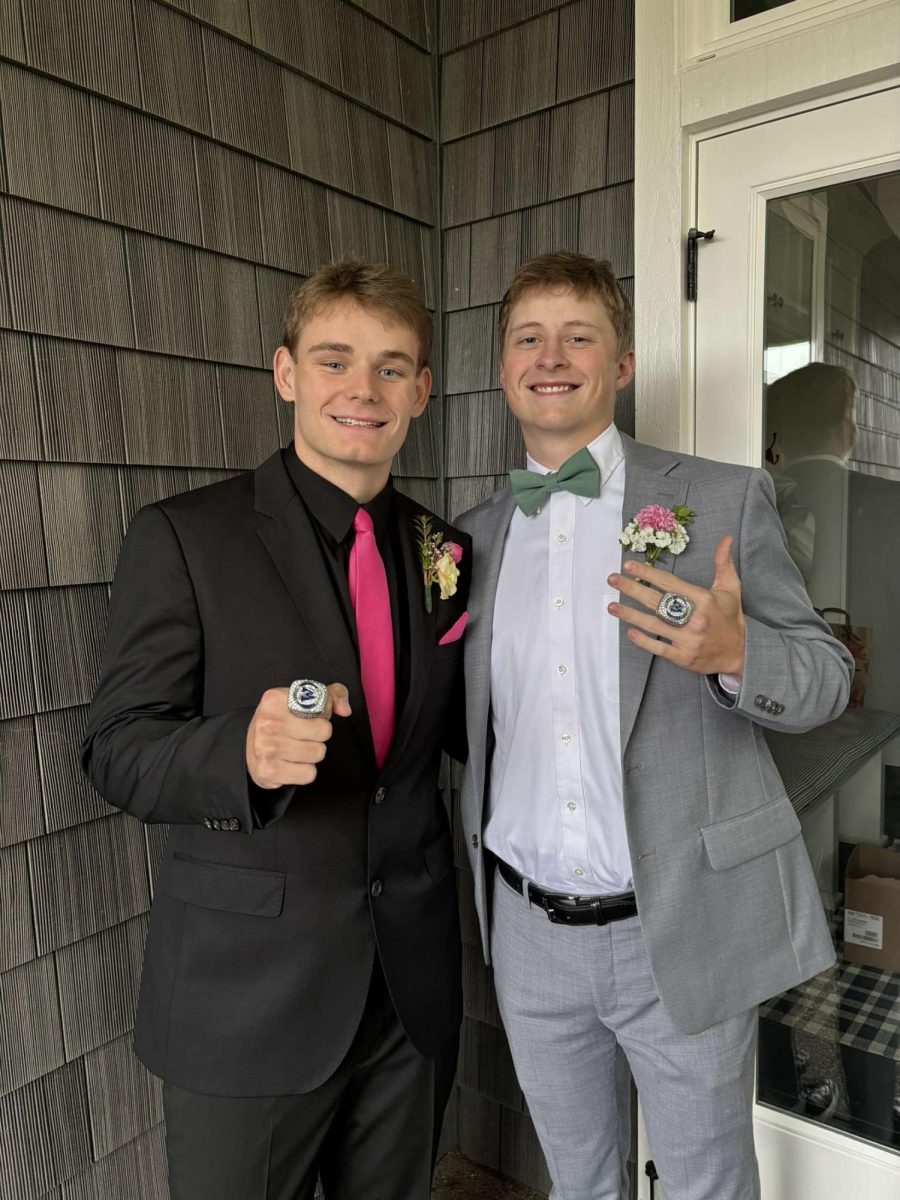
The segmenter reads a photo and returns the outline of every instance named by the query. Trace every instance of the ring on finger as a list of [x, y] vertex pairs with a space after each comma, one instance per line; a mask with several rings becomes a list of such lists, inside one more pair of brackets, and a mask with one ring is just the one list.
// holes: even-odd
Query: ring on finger
[[327, 689], [322, 683], [309, 679], [298, 679], [291, 683], [288, 693], [287, 706], [291, 713], [296, 716], [306, 718], [311, 718], [320, 716], [324, 713], [327, 701]]
[[694, 604], [684, 595], [674, 592], [665, 592], [661, 598], [656, 608], [656, 615], [669, 624], [675, 626], [683, 626], [687, 624], [694, 609]]

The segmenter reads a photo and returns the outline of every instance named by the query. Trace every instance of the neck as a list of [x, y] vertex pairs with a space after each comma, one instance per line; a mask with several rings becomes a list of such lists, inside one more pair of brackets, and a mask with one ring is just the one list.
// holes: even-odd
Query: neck
[[373, 499], [386, 485], [390, 472], [390, 464], [365, 465], [343, 463], [313, 455], [295, 439], [294, 450], [301, 463], [352, 497], [358, 504], [362, 505]]
[[612, 424], [612, 419], [587, 434], [583, 432], [572, 435], [549, 436], [545, 431], [522, 431], [527, 452], [533, 461], [552, 471], [557, 470], [567, 459], [590, 444]]

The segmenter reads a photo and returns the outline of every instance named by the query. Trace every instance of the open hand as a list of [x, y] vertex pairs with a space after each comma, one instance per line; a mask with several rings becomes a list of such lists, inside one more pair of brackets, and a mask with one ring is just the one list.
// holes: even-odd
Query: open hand
[[[719, 542], [714, 556], [715, 578], [710, 589], [687, 583], [667, 571], [630, 559], [624, 566], [625, 575], [610, 575], [609, 583], [640, 606], [611, 603], [607, 611], [632, 627], [626, 636], [638, 646], [677, 665], [700, 674], [742, 674], [744, 658], [744, 617], [741, 602], [741, 584], [731, 558], [732, 536], [726, 536]], [[676, 592], [688, 598], [695, 606], [685, 626], [674, 626], [656, 616], [655, 611], [664, 592]]]
[[326, 708], [320, 717], [296, 717], [287, 707], [288, 688], [272, 688], [263, 694], [248, 727], [246, 742], [246, 761], [248, 773], [255, 784], [263, 789], [272, 789], [287, 785], [307, 785], [317, 777], [317, 766], [325, 757], [328, 741], [332, 734], [332, 715], [347, 717], [351, 712], [347, 688], [343, 684], [333, 683], [327, 689]]

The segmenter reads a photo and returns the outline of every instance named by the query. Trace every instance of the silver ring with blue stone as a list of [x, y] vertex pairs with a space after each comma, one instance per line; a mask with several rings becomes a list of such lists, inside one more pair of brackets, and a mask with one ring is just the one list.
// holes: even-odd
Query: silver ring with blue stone
[[327, 689], [322, 683], [309, 679], [299, 679], [291, 683], [288, 693], [287, 706], [291, 713], [299, 717], [310, 718], [320, 716], [324, 713], [327, 701]]
[[669, 624], [676, 626], [685, 626], [689, 620], [695, 605], [686, 597], [676, 592], [665, 592], [659, 602], [656, 609], [656, 615]]

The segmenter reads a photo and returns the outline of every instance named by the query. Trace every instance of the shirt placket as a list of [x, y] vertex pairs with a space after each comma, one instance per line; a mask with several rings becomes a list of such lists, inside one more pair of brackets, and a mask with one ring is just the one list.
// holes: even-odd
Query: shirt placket
[[550, 695], [552, 700], [554, 745], [557, 787], [556, 801], [559, 811], [566, 873], [580, 880], [587, 871], [587, 833], [578, 739], [577, 699], [577, 666], [575, 650], [574, 593], [576, 497], [569, 493], [555, 493], [549, 507], [548, 597]]

